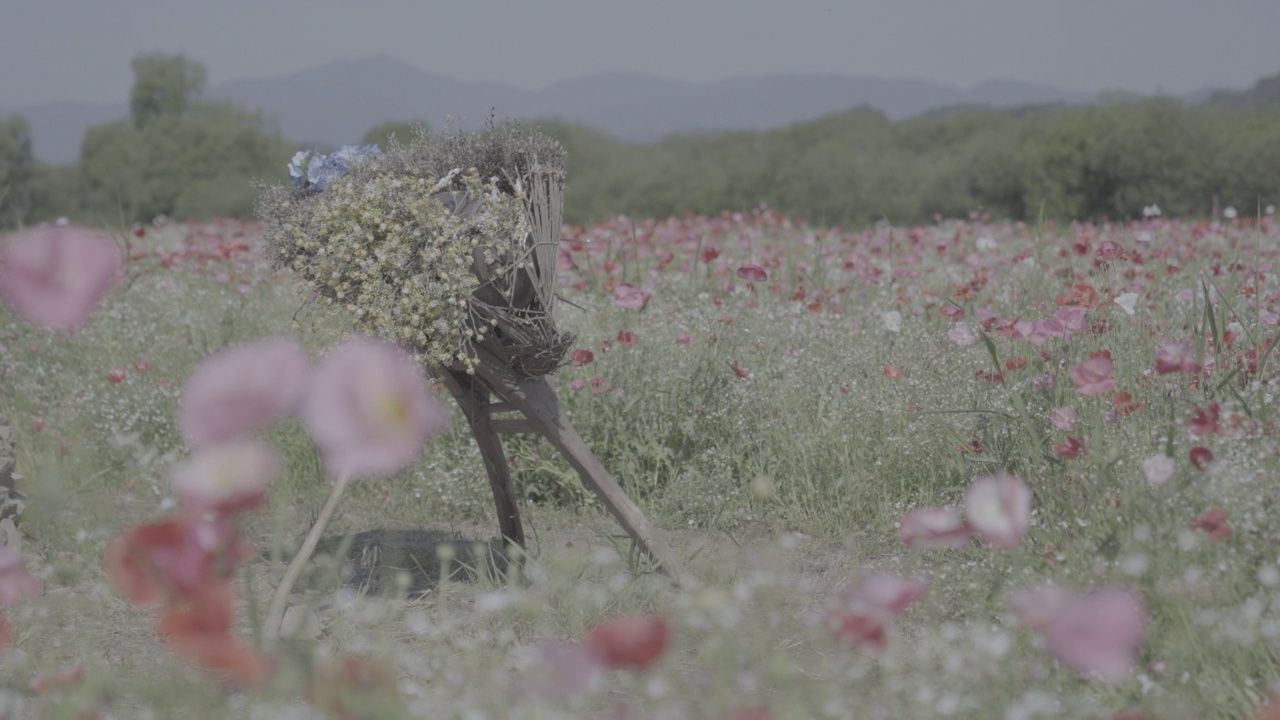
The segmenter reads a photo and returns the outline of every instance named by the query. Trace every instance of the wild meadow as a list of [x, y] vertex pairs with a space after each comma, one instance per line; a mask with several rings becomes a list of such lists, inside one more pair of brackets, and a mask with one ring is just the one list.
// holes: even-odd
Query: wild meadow
[[[264, 258], [258, 225], [239, 221], [138, 226], [112, 236], [121, 258], [100, 308], [72, 333], [40, 327], [19, 301], [0, 307], [0, 411], [15, 424], [19, 488], [27, 494], [20, 552], [0, 547], [0, 718], [909, 718], [1162, 720], [1280, 718], [1280, 544], [1275, 341], [1280, 329], [1280, 224], [1270, 215], [1096, 224], [1004, 223], [976, 215], [920, 227], [814, 228], [763, 207], [749, 213], [606, 222], [562, 231], [557, 319], [577, 340], [552, 382], [570, 419], [698, 579], [678, 588], [646, 561], [547, 443], [515, 436], [506, 443], [529, 540], [525, 561], [474, 577], [418, 583], [410, 566], [377, 591], [344, 578], [343, 561], [320, 553], [297, 588], [282, 639], [262, 632], [264, 609], [331, 488], [331, 447], [298, 412], [260, 429], [279, 466], [259, 480], [251, 456], [232, 456], [209, 479], [192, 470], [193, 435], [180, 417], [189, 376], [216, 353], [274, 338], [293, 342], [320, 368], [353, 330], [352, 319], [309, 300], [307, 288]], [[328, 531], [339, 549], [362, 531], [424, 529], [484, 542], [497, 532], [483, 461], [447, 391], [424, 381], [449, 421], [401, 471], [354, 481]], [[219, 517], [200, 538], [142, 542], [130, 529], [164, 522], [194, 504]], [[217, 563], [218, 589], [155, 605], [196, 562]], [[183, 555], [203, 541], [230, 549], [220, 555]]]

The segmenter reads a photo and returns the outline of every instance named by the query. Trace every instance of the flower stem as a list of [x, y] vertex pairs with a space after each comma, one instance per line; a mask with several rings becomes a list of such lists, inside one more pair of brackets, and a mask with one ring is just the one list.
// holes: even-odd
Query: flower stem
[[278, 638], [283, 618], [291, 591], [303, 567], [310, 558], [316, 547], [351, 478], [350, 473], [343, 473], [337, 480], [329, 497], [300, 549], [291, 562], [281, 583], [274, 595], [268, 611], [263, 633], [266, 642], [271, 642]]

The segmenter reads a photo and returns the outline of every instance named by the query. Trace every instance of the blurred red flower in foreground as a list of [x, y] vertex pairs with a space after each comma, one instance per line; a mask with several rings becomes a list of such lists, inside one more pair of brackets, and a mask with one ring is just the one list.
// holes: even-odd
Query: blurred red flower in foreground
[[583, 647], [597, 657], [604, 666], [611, 669], [625, 669], [644, 670], [656, 663], [666, 648], [671, 633], [669, 624], [663, 617], [647, 614], [615, 617], [601, 623], [590, 630], [583, 642]]
[[347, 654], [320, 666], [309, 684], [305, 696], [306, 700], [328, 717], [337, 720], [362, 720], [366, 718], [404, 717], [404, 702], [397, 687], [397, 679], [394, 671], [382, 662], [368, 656]]
[[737, 276], [745, 280], [759, 282], [767, 281], [768, 277], [767, 273], [762, 266], [755, 264], [747, 264], [738, 268], [736, 272]]
[[253, 555], [253, 546], [240, 537], [234, 519], [226, 516], [198, 517], [181, 515], [132, 528], [111, 541], [106, 548], [105, 564], [109, 578], [123, 597], [136, 605], [149, 605], [194, 597], [207, 589], [229, 581], [235, 564]]
[[0, 246], [0, 293], [20, 315], [34, 323], [57, 330], [70, 331], [81, 326], [108, 292], [120, 265], [120, 259], [114, 241], [106, 234], [71, 225], [42, 225], [11, 236]]
[[234, 605], [234, 594], [228, 584], [221, 583], [202, 588], [201, 592], [179, 602], [169, 604], [161, 615], [159, 627], [162, 637], [178, 655], [202, 670], [240, 686], [254, 685], [265, 681], [270, 675], [273, 664], [270, 658], [251, 645], [235, 638], [231, 633]]

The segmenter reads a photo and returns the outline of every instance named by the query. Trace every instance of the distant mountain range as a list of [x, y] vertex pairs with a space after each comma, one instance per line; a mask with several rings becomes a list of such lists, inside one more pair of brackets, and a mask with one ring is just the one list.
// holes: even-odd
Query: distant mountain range
[[[495, 82], [465, 82], [426, 72], [386, 55], [336, 62], [279, 77], [223, 83], [207, 90], [206, 99], [228, 100], [277, 119], [285, 136], [294, 143], [336, 146], [357, 141], [368, 129], [386, 120], [422, 120], [437, 128], [446, 127], [452, 116], [455, 127], [477, 127], [492, 113], [501, 119], [555, 118], [581, 124], [628, 142], [647, 143], [672, 134], [737, 129], [763, 129], [783, 126], [858, 107], [871, 106], [895, 120], [955, 106], [1009, 107], [1051, 104], [1085, 104], [1097, 102], [1104, 96], [1009, 80], [995, 80], [964, 90], [926, 80], [807, 74], [753, 75], [706, 83], [683, 82], [636, 73], [610, 73], [563, 81], [534, 92]], [[54, 102], [25, 107], [0, 108], [0, 118], [19, 112], [32, 125], [34, 152], [39, 160], [56, 165], [75, 164], [86, 128], [128, 115], [125, 103]], [[1188, 96], [1189, 103], [1231, 95], [1206, 89]]]

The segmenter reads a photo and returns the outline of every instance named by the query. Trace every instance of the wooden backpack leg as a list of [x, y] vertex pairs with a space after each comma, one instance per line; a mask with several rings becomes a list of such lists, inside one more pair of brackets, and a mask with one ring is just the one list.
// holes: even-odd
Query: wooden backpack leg
[[691, 578], [670, 547], [655, 534], [641, 511], [626, 495], [622, 488], [590, 450], [572, 425], [563, 415], [554, 392], [544, 377], [521, 378], [490, 355], [479, 349], [477, 372], [511, 407], [525, 416], [524, 425], [542, 435], [561, 452], [578, 473], [585, 486], [593, 492], [641, 548], [659, 562], [664, 573], [681, 585], [687, 586]]
[[488, 391], [465, 374], [446, 370], [439, 373], [440, 379], [453, 394], [469, 424], [486, 468], [497, 512], [500, 534], [508, 542], [514, 543], [523, 549], [525, 542], [518, 506], [500, 436], [493, 430]]

